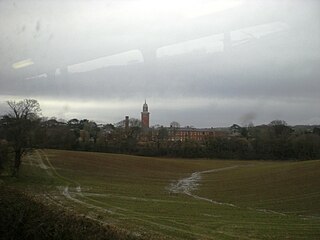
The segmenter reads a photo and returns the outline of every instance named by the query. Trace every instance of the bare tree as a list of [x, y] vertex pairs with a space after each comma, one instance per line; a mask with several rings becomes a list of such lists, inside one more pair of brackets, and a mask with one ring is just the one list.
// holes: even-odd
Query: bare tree
[[270, 122], [269, 125], [273, 130], [274, 133], [277, 137], [282, 136], [287, 136], [293, 131], [284, 120], [274, 120]]
[[9, 112], [5, 115], [1, 117], [0, 127], [1, 127], [4, 133], [6, 139], [10, 144], [14, 152], [14, 159], [12, 175], [17, 176], [20, 168], [22, 156], [33, 149], [35, 146], [36, 141], [35, 136], [35, 132], [39, 123], [39, 116], [41, 111], [40, 106], [37, 100], [31, 99], [25, 99], [17, 102], [15, 101], [7, 101], [9, 108]]
[[23, 100], [18, 102], [14, 101], [7, 101], [8, 106], [9, 104], [10, 112], [6, 115], [10, 118], [15, 119], [28, 119], [33, 120], [38, 118], [41, 111], [40, 106], [37, 100], [31, 99], [25, 99]]
[[174, 121], [170, 123], [170, 127], [173, 128], [178, 129], [176, 128], [180, 128], [180, 123], [179, 123], [175, 121]]

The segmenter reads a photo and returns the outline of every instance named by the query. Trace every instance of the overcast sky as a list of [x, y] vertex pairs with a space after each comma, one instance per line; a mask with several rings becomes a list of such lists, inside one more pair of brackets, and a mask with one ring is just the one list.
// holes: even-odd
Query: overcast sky
[[256, 125], [279, 119], [285, 120], [290, 124], [320, 124], [320, 0], [288, 0], [266, 1], [262, 0], [208, 1], [141, 0], [71, 1], [13, 1], [1, 0], [0, 8], [0, 113], [6, 113], [6, 100], [33, 98], [39, 101], [44, 116], [67, 119], [76, 118], [81, 119], [85, 118], [102, 123], [114, 123], [123, 119], [125, 115], [139, 119], [143, 104], [146, 98], [151, 114], [151, 125], [159, 124], [167, 126], [173, 121], [180, 122], [181, 126], [210, 127], [230, 126], [234, 123], [245, 125], [252, 122]]

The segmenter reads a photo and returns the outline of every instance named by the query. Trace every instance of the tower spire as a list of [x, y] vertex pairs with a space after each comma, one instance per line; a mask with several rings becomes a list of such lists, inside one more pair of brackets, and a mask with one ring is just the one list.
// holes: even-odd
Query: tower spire
[[149, 128], [149, 117], [150, 113], [148, 111], [148, 106], [146, 102], [146, 98], [145, 100], [145, 104], [144, 102], [143, 107], [141, 114], [141, 117], [142, 127], [145, 129]]

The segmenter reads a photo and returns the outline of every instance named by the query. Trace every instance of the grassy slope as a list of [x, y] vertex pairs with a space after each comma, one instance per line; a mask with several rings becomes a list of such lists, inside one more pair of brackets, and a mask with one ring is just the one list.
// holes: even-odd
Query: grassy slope
[[22, 239], [26, 240], [43, 239], [57, 239], [80, 240], [88, 239], [88, 235], [92, 239], [125, 240], [136, 240], [140, 239], [120, 229], [106, 225], [102, 227], [101, 224], [79, 215], [59, 208], [58, 210], [56, 205], [51, 206], [45, 202], [40, 198], [35, 197], [28, 193], [19, 191], [14, 188], [9, 188], [0, 183], [0, 239]]
[[[39, 193], [46, 192], [53, 201], [102, 221], [125, 228], [142, 235], [157, 236], [180, 239], [320, 239], [320, 218], [299, 217], [298, 214], [319, 216], [319, 162], [317, 161], [292, 163], [196, 160], [150, 158], [110, 154], [47, 150], [45, 154], [41, 153], [28, 158], [28, 165], [23, 166], [22, 180], [15, 184]], [[188, 177], [193, 172], [219, 168], [240, 165], [234, 169], [220, 172], [203, 174], [201, 185], [195, 193], [200, 196], [223, 202], [234, 203], [237, 207], [215, 204], [180, 194], [169, 194], [167, 188], [171, 183], [181, 178]], [[291, 213], [284, 215], [256, 210], [262, 208]], [[48, 166], [53, 165], [55, 169], [42, 169], [35, 166], [41, 161]], [[67, 185], [69, 198], [61, 194]], [[77, 193], [76, 186], [81, 185], [82, 193]]]
[[249, 206], [257, 208], [265, 208], [286, 213], [290, 213], [304, 215], [308, 215], [320, 217], [320, 160], [315, 161], [297, 162], [278, 162], [259, 164], [250, 167], [234, 169], [229, 171], [212, 174], [207, 174], [203, 176], [202, 186], [196, 194], [220, 201], [227, 201], [242, 206]]

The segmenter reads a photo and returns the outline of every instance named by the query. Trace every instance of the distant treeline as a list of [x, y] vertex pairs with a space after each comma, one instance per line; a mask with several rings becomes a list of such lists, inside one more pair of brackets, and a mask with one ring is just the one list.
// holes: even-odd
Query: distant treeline
[[[288, 126], [285, 121], [276, 120], [266, 125], [242, 127], [235, 124], [229, 128], [224, 128], [224, 134], [209, 136], [200, 141], [189, 139], [185, 141], [172, 141], [170, 134], [170, 128], [162, 127], [151, 128], [148, 130], [143, 130], [138, 119], [131, 119], [128, 129], [121, 123], [115, 125], [109, 124], [103, 125], [99, 125], [92, 121], [85, 120], [72, 119], [66, 122], [58, 121], [55, 119], [43, 119], [38, 121], [37, 127], [33, 126], [25, 145], [30, 144], [30, 147], [37, 148], [49, 148], [70, 150], [89, 151], [132, 154], [147, 156], [161, 156], [195, 158], [246, 159], [302, 160], [311, 159], [320, 159], [320, 127], [316, 126], [310, 127], [302, 125], [299, 129]], [[6, 124], [0, 128], [0, 139], [10, 139], [5, 130]], [[0, 151], [0, 168], [1, 166], [1, 160], [10, 147], [10, 143]]]
[[76, 150], [134, 154], [148, 156], [162, 156], [196, 158], [198, 157], [213, 158], [238, 159], [275, 159], [279, 160], [294, 159], [316, 159], [320, 158], [320, 127], [314, 127], [310, 130], [295, 130], [291, 127], [287, 125], [285, 121], [276, 120], [267, 125], [244, 127], [233, 125], [228, 129], [223, 136], [217, 137], [214, 136], [208, 137], [201, 141], [190, 140], [182, 141], [171, 141], [170, 138], [168, 128], [163, 127], [153, 128], [148, 131], [143, 131], [140, 126], [138, 121], [131, 122], [130, 127], [126, 129], [120, 124], [116, 126], [110, 124], [98, 126], [94, 121], [72, 119], [66, 123], [62, 123], [52, 119], [50, 120], [42, 121], [38, 132], [36, 133], [39, 147], [46, 148], [52, 148]]

